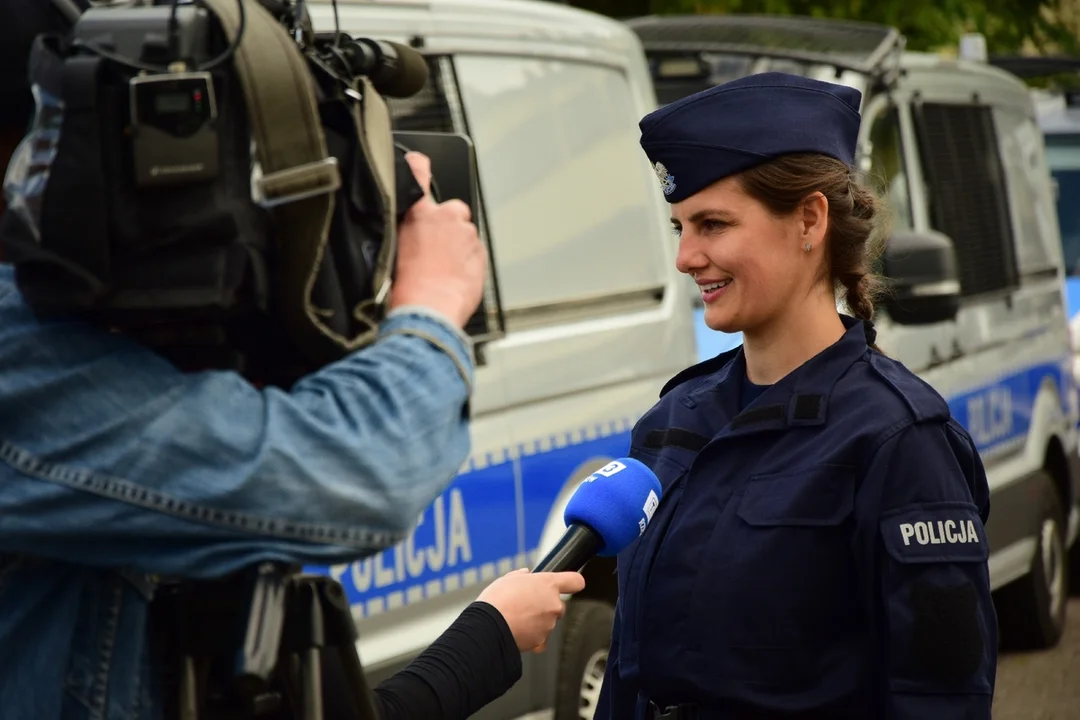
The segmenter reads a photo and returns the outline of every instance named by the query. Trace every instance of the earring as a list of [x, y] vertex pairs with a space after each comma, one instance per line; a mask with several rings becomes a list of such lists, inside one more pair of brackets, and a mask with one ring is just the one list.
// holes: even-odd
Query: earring
[[806, 252], [810, 252], [812, 249], [812, 245], [810, 242], [806, 242], [803, 247], [803, 248]]

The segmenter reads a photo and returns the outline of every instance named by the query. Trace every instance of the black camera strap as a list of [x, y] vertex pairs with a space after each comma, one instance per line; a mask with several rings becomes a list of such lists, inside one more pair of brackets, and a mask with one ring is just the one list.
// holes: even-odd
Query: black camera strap
[[[310, 298], [327, 245], [335, 199], [341, 180], [336, 158], [329, 155], [319, 113], [315, 89], [303, 52], [283, 27], [257, 0], [243, 0], [244, 27], [233, 62], [243, 88], [262, 176], [257, 183], [261, 202], [272, 214], [279, 256], [276, 294], [286, 331], [298, 347], [316, 348], [333, 342], [327, 355], [340, 355], [341, 349], [352, 350], [368, 344], [377, 330], [373, 322], [369, 331], [355, 337], [343, 337], [328, 327]], [[354, 91], [362, 98], [363, 107], [356, 108], [359, 144], [374, 173], [384, 221], [383, 246], [375, 276], [377, 290], [371, 303], [382, 303], [388, 293], [396, 247], [394, 153], [388, 108], [366, 78], [360, 78]], [[237, 0], [205, 0], [205, 4], [215, 13], [229, 41], [234, 41], [241, 25]], [[364, 308], [353, 308], [354, 315], [365, 315]]]

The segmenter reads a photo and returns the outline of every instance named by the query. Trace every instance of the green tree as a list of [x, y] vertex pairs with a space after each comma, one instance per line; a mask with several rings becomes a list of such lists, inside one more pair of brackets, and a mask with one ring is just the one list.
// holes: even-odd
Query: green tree
[[1071, 0], [572, 0], [568, 4], [620, 18], [649, 14], [696, 13], [757, 13], [806, 15], [825, 18], [861, 20], [888, 24], [900, 30], [907, 37], [907, 46], [914, 50], [934, 50], [956, 46], [962, 32], [978, 31], [986, 35], [989, 51], [993, 54], [1011, 54], [1030, 48], [1042, 53], [1055, 52], [1075, 53], [1080, 50], [1076, 30], [1059, 21], [1064, 8]]

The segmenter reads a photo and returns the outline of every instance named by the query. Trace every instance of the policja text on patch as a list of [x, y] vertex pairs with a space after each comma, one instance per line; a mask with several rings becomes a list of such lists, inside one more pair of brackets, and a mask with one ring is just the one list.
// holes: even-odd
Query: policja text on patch
[[900, 523], [899, 527], [905, 546], [910, 546], [912, 535], [920, 545], [955, 544], [978, 543], [979, 539], [973, 521], [938, 520], [936, 524], [932, 522]]

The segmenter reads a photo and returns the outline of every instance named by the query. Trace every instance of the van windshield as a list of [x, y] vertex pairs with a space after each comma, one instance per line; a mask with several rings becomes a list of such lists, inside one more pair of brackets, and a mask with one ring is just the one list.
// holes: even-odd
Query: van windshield
[[1080, 276], [1080, 133], [1075, 134], [1052, 134], [1046, 136], [1046, 151], [1049, 168], [1058, 185], [1057, 202], [1057, 210], [1067, 273], [1072, 276]]

